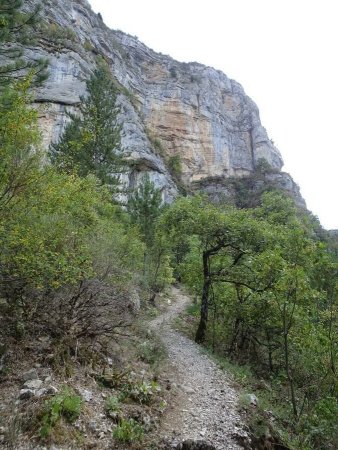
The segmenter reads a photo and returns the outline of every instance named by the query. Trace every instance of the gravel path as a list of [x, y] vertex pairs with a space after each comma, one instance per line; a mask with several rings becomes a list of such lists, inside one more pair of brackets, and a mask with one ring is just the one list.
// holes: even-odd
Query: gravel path
[[158, 333], [168, 352], [170, 369], [173, 375], [174, 388], [176, 389], [173, 403], [165, 415], [163, 420], [161, 433], [162, 437], [166, 439], [173, 445], [177, 444], [189, 439], [194, 441], [201, 440], [213, 445], [217, 450], [229, 450], [242, 449], [235, 438], [247, 437], [240, 415], [236, 409], [238, 396], [227, 377], [208, 356], [202, 353], [199, 346], [173, 329], [170, 322], [184, 310], [190, 299], [177, 288], [172, 288], [173, 303], [166, 312], [152, 321], [151, 326]]

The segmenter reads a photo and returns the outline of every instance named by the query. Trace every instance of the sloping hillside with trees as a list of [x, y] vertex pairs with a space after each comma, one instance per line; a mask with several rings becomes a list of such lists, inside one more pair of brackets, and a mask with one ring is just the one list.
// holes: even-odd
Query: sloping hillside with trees
[[[34, 36], [39, 19], [38, 9], [27, 15], [21, 12], [22, 1], [0, 0], [0, 39], [2, 59], [0, 66], [0, 340], [1, 444], [8, 448], [36, 448], [40, 445], [79, 448], [169, 448], [156, 441], [156, 430], [171, 399], [164, 369], [165, 350], [154, 333], [147, 329], [149, 319], [162, 308], [168, 287], [175, 282], [183, 284], [195, 300], [178, 325], [219, 358], [245, 390], [256, 390], [260, 404], [242, 403], [252, 435], [251, 448], [268, 448], [271, 443], [291, 449], [337, 449], [337, 305], [338, 271], [337, 252], [315, 218], [296, 207], [288, 196], [272, 189], [258, 196], [252, 208], [236, 207], [221, 201], [214, 203], [203, 194], [178, 198], [170, 205], [163, 205], [161, 193], [146, 174], [134, 192], [125, 191], [121, 178], [128, 164], [120, 147], [119, 90], [107, 64], [99, 57], [96, 68], [86, 81], [87, 90], [77, 114], [69, 113], [67, 126], [59, 141], [52, 145], [48, 154], [42, 151], [36, 111], [32, 105], [34, 84], [43, 82], [48, 75], [48, 63], [43, 60], [30, 61], [24, 58], [19, 46]], [[93, 422], [92, 417], [101, 417], [105, 429]], [[118, 202], [122, 193], [128, 200], [123, 206]]]

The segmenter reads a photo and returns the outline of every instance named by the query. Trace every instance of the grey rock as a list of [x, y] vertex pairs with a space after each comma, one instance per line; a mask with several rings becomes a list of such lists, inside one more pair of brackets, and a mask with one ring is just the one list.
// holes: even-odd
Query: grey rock
[[258, 404], [258, 397], [257, 399], [256, 395], [252, 394], [246, 394], [244, 397], [245, 401], [246, 401], [250, 404], [254, 406], [257, 406]]
[[[153, 52], [137, 39], [122, 32], [108, 29], [92, 10], [86, 0], [61, 0], [50, 6], [48, 1], [43, 3], [43, 16], [49, 21], [63, 28], [70, 27], [74, 32], [75, 40], [56, 49], [53, 43], [26, 48], [26, 57], [47, 57], [50, 61], [50, 76], [45, 85], [35, 91], [36, 103], [45, 148], [52, 141], [57, 141], [68, 121], [66, 110], [76, 113], [81, 96], [86, 93], [84, 79], [89, 77], [95, 66], [96, 55], [100, 54], [108, 61], [113, 75], [123, 89], [119, 98], [121, 110], [119, 119], [122, 125], [122, 151], [130, 163], [130, 170], [121, 177], [126, 187], [133, 188], [140, 183], [146, 172], [161, 191], [164, 202], [171, 203], [178, 193], [177, 185], [168, 167], [168, 162], [175, 154], [180, 156], [182, 168], [182, 181], [188, 186], [193, 182], [215, 176], [224, 178], [245, 176], [251, 174], [259, 160], [265, 159], [276, 172], [280, 171], [283, 163], [280, 153], [269, 138], [260, 121], [258, 107], [245, 93], [241, 85], [218, 70], [195, 63], [180, 63], [167, 56]], [[40, 0], [28, 0], [26, 7], [30, 8]], [[84, 43], [89, 43], [94, 51], [85, 50]]]
[[130, 297], [130, 302], [131, 308], [134, 313], [137, 313], [140, 309], [141, 302], [140, 299], [139, 295], [136, 289], [133, 289], [130, 294], [129, 299]]
[[36, 390], [40, 388], [43, 383], [43, 381], [39, 379], [31, 379], [33, 380], [29, 380], [24, 383], [23, 388], [28, 389]]
[[278, 188], [290, 194], [295, 201], [296, 205], [302, 208], [306, 208], [306, 204], [304, 199], [302, 198], [299, 187], [288, 173], [284, 172], [280, 172], [278, 173], [266, 174], [266, 179]]
[[35, 392], [35, 396], [38, 397], [38, 398], [48, 394], [48, 390], [45, 388], [41, 388], [43, 389], [39, 389]]
[[37, 368], [33, 368], [28, 371], [24, 373], [23, 372], [22, 379], [25, 381], [31, 380], [35, 380], [39, 378], [38, 373], [36, 369]]
[[79, 389], [79, 391], [84, 401], [89, 402], [93, 399], [93, 393], [91, 391], [84, 389]]
[[185, 393], [189, 394], [193, 394], [195, 393], [195, 389], [191, 388], [193, 387], [188, 386], [184, 386], [183, 389]]
[[182, 443], [177, 445], [176, 448], [178, 450], [216, 450], [215, 446], [207, 442], [200, 440], [195, 440], [197, 441], [192, 440], [188, 439], [190, 440], [186, 440]]
[[113, 364], [113, 359], [109, 357], [107, 357], [107, 364], [111, 367]]
[[58, 393], [58, 389], [56, 387], [52, 386], [48, 386], [46, 389], [46, 394], [51, 395], [56, 395]]
[[35, 393], [34, 390], [28, 389], [21, 389], [19, 393], [19, 399], [21, 400], [25, 400], [30, 398], [34, 396]]
[[98, 424], [95, 420], [90, 420], [88, 424], [88, 428], [91, 429], [89, 430], [95, 433], [99, 431], [100, 429], [99, 425]]

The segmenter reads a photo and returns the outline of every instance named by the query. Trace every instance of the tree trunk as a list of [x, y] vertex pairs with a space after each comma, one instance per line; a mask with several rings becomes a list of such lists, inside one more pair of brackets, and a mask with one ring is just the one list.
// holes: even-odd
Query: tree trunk
[[289, 363], [289, 354], [288, 331], [288, 327], [286, 321], [286, 307], [284, 303], [283, 314], [283, 326], [284, 348], [284, 352], [285, 368], [290, 389], [291, 400], [294, 417], [297, 419], [298, 415], [297, 404], [294, 387], [293, 377], [291, 371], [291, 369]]
[[208, 317], [209, 297], [209, 293], [211, 285], [211, 281], [209, 267], [209, 252], [203, 252], [203, 288], [201, 305], [199, 326], [198, 327], [195, 338], [195, 342], [199, 343], [203, 343], [205, 339], [205, 334], [207, 325]]

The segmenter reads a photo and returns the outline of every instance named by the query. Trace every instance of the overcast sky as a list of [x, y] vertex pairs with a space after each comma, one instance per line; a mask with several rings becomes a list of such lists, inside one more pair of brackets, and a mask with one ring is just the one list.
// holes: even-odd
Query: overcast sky
[[156, 51], [167, 54], [180, 61], [195, 61], [214, 67], [242, 84], [246, 92], [258, 105], [263, 126], [267, 129], [269, 136], [280, 150], [285, 163], [284, 170], [289, 172], [298, 184], [310, 210], [318, 217], [325, 228], [338, 229], [338, 203], [336, 197], [338, 193], [338, 123], [338, 51], [338, 0], [172, 0], [168, 1], [150, 0], [89, 0], [94, 12], [100, 12], [107, 26], [136, 36], [148, 46]]

